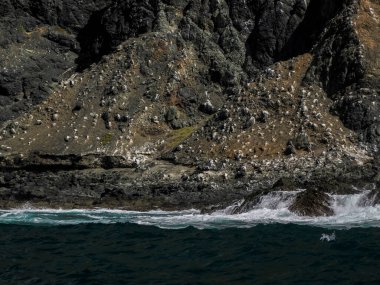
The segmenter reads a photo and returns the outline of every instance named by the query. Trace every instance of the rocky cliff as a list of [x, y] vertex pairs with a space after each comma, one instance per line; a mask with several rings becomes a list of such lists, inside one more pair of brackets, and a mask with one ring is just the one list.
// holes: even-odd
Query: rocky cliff
[[[77, 206], [108, 205], [133, 208], [206, 206], [223, 201], [232, 201], [257, 190], [269, 188], [281, 177], [293, 177], [296, 185], [314, 185], [324, 171], [331, 181], [340, 176], [356, 182], [360, 180], [375, 181], [377, 173], [377, 153], [380, 135], [378, 94], [380, 89], [379, 69], [380, 3], [375, 0], [181, 0], [108, 1], [104, 0], [83, 1], [43, 0], [35, 1], [5, 0], [0, 5], [0, 118], [2, 122], [0, 158], [3, 175], [0, 181], [3, 204], [9, 206], [26, 201], [54, 205], [65, 204], [69, 207]], [[63, 188], [62, 181], [72, 181]]]

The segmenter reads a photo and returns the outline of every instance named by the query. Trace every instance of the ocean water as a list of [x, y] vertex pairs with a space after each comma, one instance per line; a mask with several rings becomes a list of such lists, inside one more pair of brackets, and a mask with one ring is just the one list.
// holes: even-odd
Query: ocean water
[[363, 203], [364, 191], [361, 195], [333, 196], [335, 216], [318, 218], [296, 216], [288, 211], [289, 197], [283, 193], [277, 196], [269, 195], [263, 198], [260, 204], [247, 214], [229, 215], [231, 208], [205, 215], [193, 210], [178, 212], [163, 212], [159, 211], [143, 213], [101, 209], [68, 211], [60, 210], [39, 210], [27, 208], [0, 212], [0, 285], [25, 284], [203, 284], [380, 284], [380, 206], [372, 206], [368, 203]]

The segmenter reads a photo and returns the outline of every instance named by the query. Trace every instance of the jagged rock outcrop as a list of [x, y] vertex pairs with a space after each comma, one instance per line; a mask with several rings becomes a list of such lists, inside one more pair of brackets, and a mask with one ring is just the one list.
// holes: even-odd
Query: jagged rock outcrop
[[377, 98], [379, 91], [378, 63], [374, 59], [374, 54], [379, 52], [379, 27], [376, 13], [379, 12], [379, 4], [371, 1], [350, 1], [351, 5], [347, 5], [342, 12], [327, 25], [318, 43], [313, 49], [315, 54], [314, 61], [307, 75], [307, 80], [320, 81], [324, 88], [335, 101], [333, 110], [338, 114], [345, 125], [361, 134], [361, 140], [378, 145], [379, 141], [379, 102]]
[[[308, 168], [335, 169], [335, 165], [362, 166], [367, 178], [371, 176], [364, 166], [377, 154], [380, 135], [379, 118], [379, 26], [380, 4], [370, 0], [191, 0], [133, 0], [51, 1], [7, 0], [0, 3], [0, 93], [0, 159], [3, 171], [30, 171], [35, 167], [44, 173], [51, 167], [58, 173], [72, 170], [83, 174], [90, 169], [130, 168], [146, 173], [157, 160], [166, 160], [171, 164], [185, 166], [200, 175], [196, 180], [202, 181], [202, 173], [213, 171], [225, 180], [236, 179], [236, 183], [258, 173], [265, 175], [269, 164], [283, 176], [297, 176], [291, 165], [303, 170], [302, 158], [310, 159]], [[271, 189], [268, 185], [259, 189], [264, 191]], [[308, 201], [315, 193], [300, 200]], [[298, 176], [309, 175], [301, 171]]]
[[331, 207], [330, 197], [325, 193], [314, 189], [312, 190], [307, 190], [299, 194], [296, 198], [294, 202], [289, 208], [289, 210], [299, 215], [304, 216], [330, 216], [335, 213]]
[[[166, 33], [175, 28], [184, 40], [192, 42], [201, 58], [210, 68], [210, 78], [225, 86], [230, 86], [234, 93], [247, 79], [243, 73], [247, 72], [252, 76], [258, 68], [267, 66], [280, 59], [283, 60], [307, 52], [315, 42], [325, 25], [342, 7], [344, 1], [325, 1], [321, 4], [316, 1], [231, 1], [181, 1], [177, 2], [152, 0], [153, 1], [83, 1], [78, 4], [65, 1], [24, 1], [8, 0], [1, 3], [2, 41], [3, 54], [2, 65], [6, 68], [1, 73], [0, 83], [3, 110], [3, 120], [28, 109], [27, 105], [39, 103], [51, 92], [50, 85], [62, 79], [62, 74], [69, 69], [82, 69], [99, 60], [103, 55], [111, 52], [125, 40], [154, 30]], [[10, 50], [13, 58], [19, 58], [22, 64], [15, 64], [7, 54]]]
[[79, 33], [85, 26], [93, 13], [104, 8], [112, 2], [105, 0], [83, 1], [50, 1], [46, 0], [32, 1], [7, 0], [0, 3], [0, 64], [2, 68], [0, 72], [0, 107], [1, 113], [0, 118], [1, 122], [15, 117], [28, 110], [34, 105], [39, 103], [51, 94], [52, 87], [73, 71], [76, 67], [75, 61], [80, 50], [80, 44], [77, 38]]
[[79, 68], [83, 68], [94, 62], [99, 60], [102, 56], [111, 52], [121, 43], [127, 39], [133, 37], [152, 31], [154, 27], [154, 23], [157, 19], [159, 0], [139, 1], [128, 0], [124, 1], [116, 1], [106, 8], [93, 13], [87, 23], [78, 35], [78, 40], [81, 47], [77, 62]]

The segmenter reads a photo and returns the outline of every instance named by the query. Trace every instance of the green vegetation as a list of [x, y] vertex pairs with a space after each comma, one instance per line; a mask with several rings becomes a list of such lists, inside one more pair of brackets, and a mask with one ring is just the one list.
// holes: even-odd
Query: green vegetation
[[63, 28], [59, 26], [53, 26], [53, 28], [54, 32], [67, 35], [70, 35], [70, 33], [66, 30]]
[[100, 143], [105, 146], [110, 144], [111, 143], [113, 139], [113, 135], [109, 133], [107, 133], [103, 135], [100, 139]]
[[22, 33], [22, 34], [26, 33], [26, 31], [22, 23], [20, 22], [18, 23], [16, 28], [18, 33]]
[[194, 127], [187, 127], [179, 129], [173, 131], [168, 139], [167, 145], [168, 146], [166, 147], [171, 149], [177, 146], [187, 139], [188, 138], [194, 133], [195, 129]]

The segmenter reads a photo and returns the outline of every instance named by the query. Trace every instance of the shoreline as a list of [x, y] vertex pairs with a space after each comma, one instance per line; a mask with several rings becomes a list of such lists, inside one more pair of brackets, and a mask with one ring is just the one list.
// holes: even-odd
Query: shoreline
[[[148, 160], [139, 164], [129, 162], [121, 168], [120, 158], [114, 158], [114, 167], [104, 168], [97, 167], [94, 161], [81, 169], [79, 156], [56, 157], [43, 155], [36, 155], [20, 160], [8, 157], [0, 159], [0, 209], [7, 209], [21, 207], [26, 203], [37, 208], [87, 209], [104, 208], [137, 211], [161, 210], [170, 211], [196, 209], [205, 213], [224, 208], [242, 199], [255, 201], [261, 196], [274, 191], [293, 191], [299, 189], [308, 190], [295, 211], [302, 215], [328, 215], [328, 209], [323, 207], [324, 193], [335, 194], [348, 194], [356, 192], [354, 187], [361, 188], [366, 187], [378, 191], [379, 174], [377, 160], [366, 157], [362, 159], [340, 151], [333, 150], [316, 158], [309, 156], [267, 161], [233, 161], [224, 166], [199, 164], [198, 166], [187, 166], [160, 160]], [[111, 161], [110, 158], [98, 157], [96, 161]], [[77, 161], [75, 165], [71, 161]]]

